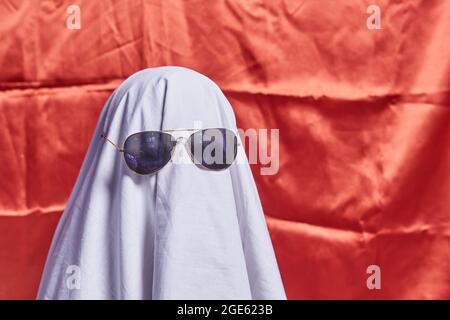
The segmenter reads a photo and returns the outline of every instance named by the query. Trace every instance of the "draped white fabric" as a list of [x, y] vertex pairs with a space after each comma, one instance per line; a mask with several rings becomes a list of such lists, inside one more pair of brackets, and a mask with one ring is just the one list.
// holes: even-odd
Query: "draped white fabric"
[[[148, 68], [133, 75], [117, 88], [107, 102], [101, 114], [78, 178], [57, 228], [46, 263], [37, 299], [286, 299], [285, 294], [257, 191], [242, 145], [238, 149], [237, 161], [228, 169], [220, 171], [203, 170], [192, 163], [170, 163], [155, 175], [144, 176], [136, 174], [127, 167], [122, 154], [100, 137], [102, 132], [121, 146], [129, 134], [141, 131], [186, 128], [192, 128], [200, 120], [203, 127], [220, 127], [236, 129], [233, 110], [221, 91], [210, 79], [189, 69], [178, 67]], [[187, 151], [179, 144], [176, 148], [176, 156], [184, 157]]]

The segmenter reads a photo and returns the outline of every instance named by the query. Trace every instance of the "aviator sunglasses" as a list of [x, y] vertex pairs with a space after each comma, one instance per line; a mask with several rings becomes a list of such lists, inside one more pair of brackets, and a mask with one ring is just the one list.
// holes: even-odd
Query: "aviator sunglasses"
[[[237, 154], [238, 140], [236, 134], [231, 130], [223, 128], [210, 128], [206, 129], [177, 129], [157, 131], [145, 131], [132, 134], [127, 137], [122, 148], [109, 139], [104, 132], [101, 136], [116, 148], [120, 152], [124, 154], [124, 158], [127, 165], [131, 170], [139, 174], [144, 175], [154, 174], [160, 170], [171, 161], [176, 146], [180, 141], [184, 144], [193, 162], [198, 166], [205, 169], [218, 171], [228, 168], [232, 164], [235, 159]], [[175, 137], [169, 132], [186, 131], [194, 132], [187, 137]]]

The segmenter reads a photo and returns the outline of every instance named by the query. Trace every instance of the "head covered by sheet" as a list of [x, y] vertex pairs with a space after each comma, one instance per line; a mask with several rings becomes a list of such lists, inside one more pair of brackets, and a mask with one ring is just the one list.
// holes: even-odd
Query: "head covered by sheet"
[[[286, 299], [285, 294], [255, 184], [242, 145], [238, 147], [237, 159], [228, 169], [219, 171], [203, 170], [193, 164], [170, 163], [154, 175], [138, 175], [127, 167], [121, 153], [100, 137], [103, 132], [120, 146], [130, 134], [143, 131], [185, 128], [191, 128], [197, 120], [205, 128], [221, 128], [236, 129], [234, 114], [230, 105], [219, 88], [208, 78], [189, 69], [178, 67], [161, 67], [142, 70], [125, 80], [112, 94], [102, 111], [76, 183], [57, 228], [47, 259], [38, 294], [38, 299]], [[182, 154], [181, 145], [177, 145], [177, 154]]]

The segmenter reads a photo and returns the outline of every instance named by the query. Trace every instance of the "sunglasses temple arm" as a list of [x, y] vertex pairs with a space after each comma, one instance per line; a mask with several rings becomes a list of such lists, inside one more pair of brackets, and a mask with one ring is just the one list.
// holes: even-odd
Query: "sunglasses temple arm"
[[115, 147], [119, 152], [123, 152], [124, 150], [118, 146], [113, 142], [103, 133], [101, 135], [102, 139], [103, 138]]

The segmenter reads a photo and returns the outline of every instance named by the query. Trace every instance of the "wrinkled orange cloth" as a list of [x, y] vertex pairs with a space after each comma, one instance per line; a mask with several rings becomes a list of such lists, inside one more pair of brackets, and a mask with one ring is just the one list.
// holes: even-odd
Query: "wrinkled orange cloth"
[[[186, 66], [205, 74], [219, 84], [234, 107], [239, 128], [280, 128], [280, 170], [276, 176], [261, 176], [258, 165], [253, 167], [288, 299], [320, 299], [338, 298], [373, 299], [450, 298], [450, 41], [450, 1], [376, 1], [381, 9], [381, 30], [368, 30], [366, 8], [374, 1], [283, 1], [279, 0], [201, 1], [74, 1], [81, 7], [81, 30], [66, 29], [67, 8], [73, 1], [38, 1], [0, 0], [0, 299], [34, 299], [49, 246], [58, 220], [74, 184], [100, 111], [107, 98], [123, 79], [142, 68], [165, 65]], [[366, 285], [368, 265], [381, 266], [381, 290], [369, 290]]]

